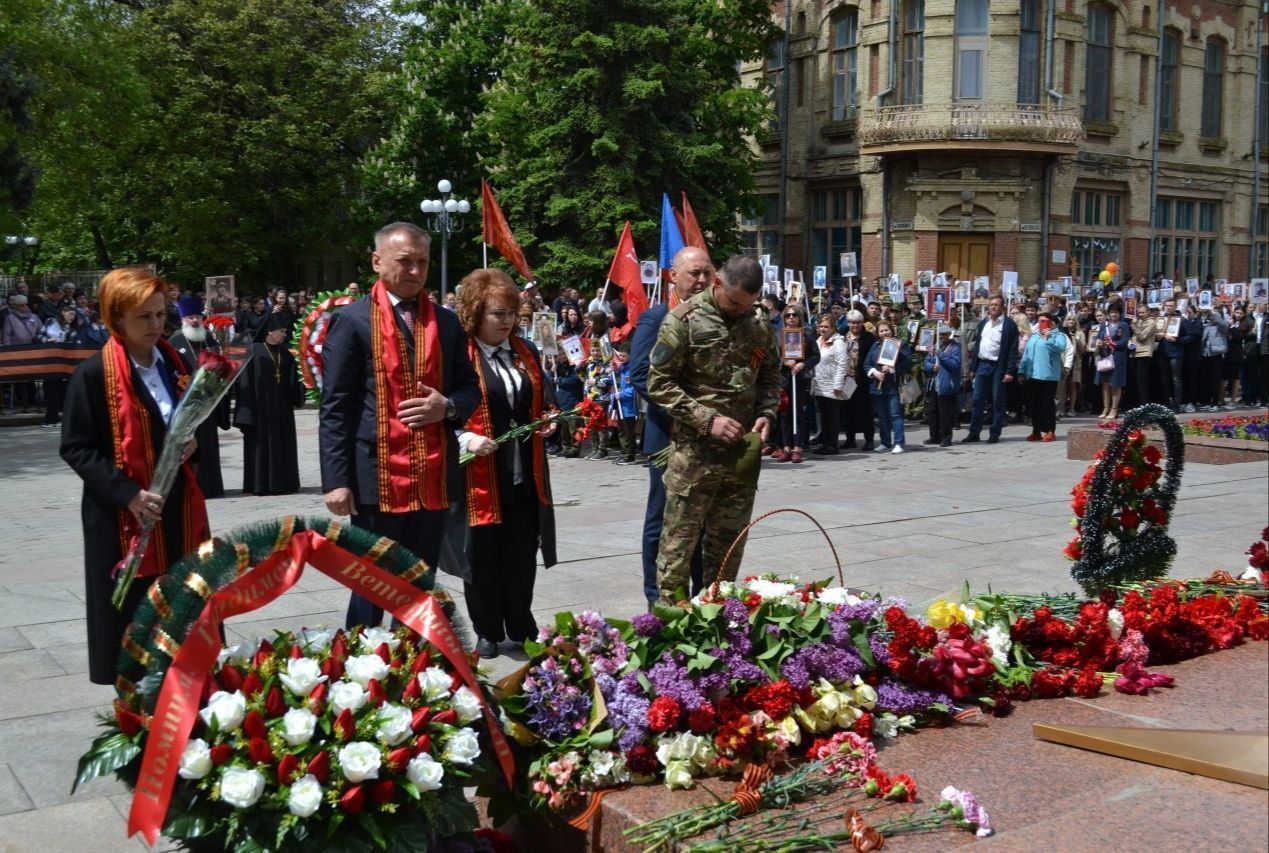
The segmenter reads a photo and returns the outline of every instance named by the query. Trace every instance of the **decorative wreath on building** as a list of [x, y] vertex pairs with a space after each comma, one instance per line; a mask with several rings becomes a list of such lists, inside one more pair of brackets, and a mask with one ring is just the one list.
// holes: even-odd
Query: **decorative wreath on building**
[[[1166, 532], [1179, 489], [1184, 459], [1184, 436], [1175, 416], [1168, 408], [1151, 403], [1128, 411], [1106, 446], [1072, 491], [1076, 536], [1067, 546], [1066, 555], [1075, 561], [1070, 573], [1089, 595], [1096, 595], [1108, 587], [1165, 576], [1177, 551], [1176, 543]], [[1164, 434], [1166, 454], [1150, 444], [1142, 430], [1152, 426], [1158, 426]]]
[[338, 291], [320, 293], [316, 298], [317, 304], [305, 316], [296, 320], [294, 337], [298, 347], [297, 361], [303, 385], [311, 402], [320, 403], [324, 373], [322, 351], [330, 320], [337, 309], [355, 302], [357, 298]]

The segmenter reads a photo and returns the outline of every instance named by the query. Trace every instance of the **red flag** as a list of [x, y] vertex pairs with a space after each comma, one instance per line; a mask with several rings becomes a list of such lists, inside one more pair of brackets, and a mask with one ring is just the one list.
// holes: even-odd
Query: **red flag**
[[682, 217], [681, 231], [685, 245], [696, 247], [708, 253], [708, 248], [685, 191], [681, 191], [683, 216]]
[[612, 264], [608, 273], [608, 279], [623, 290], [623, 301], [627, 307], [629, 323], [637, 322], [638, 317], [648, 306], [647, 299], [640, 273], [640, 267], [634, 246], [629, 222], [627, 220], [620, 238]]
[[526, 279], [532, 279], [532, 275], [523, 253], [497, 203], [492, 190], [482, 177], [482, 216], [483, 242], [492, 246]]

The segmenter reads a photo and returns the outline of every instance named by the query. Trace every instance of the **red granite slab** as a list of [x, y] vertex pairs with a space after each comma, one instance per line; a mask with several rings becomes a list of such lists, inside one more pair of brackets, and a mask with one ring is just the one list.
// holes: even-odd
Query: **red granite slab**
[[[1185, 460], [1194, 463], [1219, 465], [1269, 461], [1269, 442], [1185, 435]], [[1067, 459], [1091, 460], [1103, 448], [1115, 431], [1094, 426], [1072, 427], [1066, 434]], [[1163, 435], [1160, 431], [1150, 430], [1146, 432], [1148, 444], [1165, 451]]]

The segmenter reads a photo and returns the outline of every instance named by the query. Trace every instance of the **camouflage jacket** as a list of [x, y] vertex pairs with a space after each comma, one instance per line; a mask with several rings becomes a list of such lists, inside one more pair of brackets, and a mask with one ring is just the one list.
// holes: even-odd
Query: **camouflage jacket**
[[734, 320], [725, 317], [716, 304], [710, 288], [674, 308], [666, 315], [651, 353], [647, 385], [649, 399], [666, 409], [679, 427], [674, 438], [705, 437], [712, 416], [721, 415], [735, 419], [748, 429], [760, 415], [774, 420], [779, 403], [780, 374], [777, 346], [771, 327], [750, 314]]

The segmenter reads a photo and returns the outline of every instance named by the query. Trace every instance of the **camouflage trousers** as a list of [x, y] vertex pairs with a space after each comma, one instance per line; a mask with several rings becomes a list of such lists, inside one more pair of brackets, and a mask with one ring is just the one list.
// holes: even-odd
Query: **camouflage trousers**
[[757, 482], [737, 476], [730, 462], [694, 445], [680, 442], [675, 444], [666, 467], [664, 478], [666, 497], [663, 526], [657, 555], [657, 582], [662, 603], [672, 604], [679, 598], [678, 591], [689, 587], [692, 557], [698, 541], [702, 549], [703, 581], [707, 585], [716, 579], [735, 580], [743, 554], [745, 541], [739, 542], [723, 570], [718, 570], [728, 550], [751, 519]]

